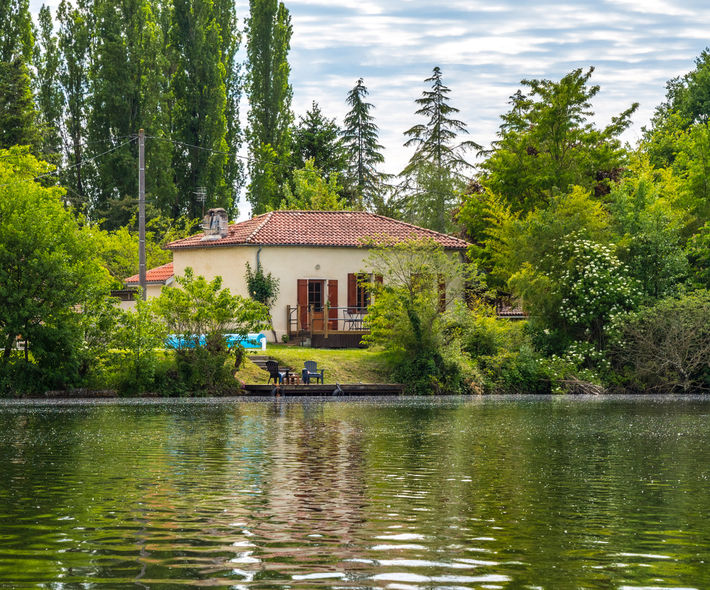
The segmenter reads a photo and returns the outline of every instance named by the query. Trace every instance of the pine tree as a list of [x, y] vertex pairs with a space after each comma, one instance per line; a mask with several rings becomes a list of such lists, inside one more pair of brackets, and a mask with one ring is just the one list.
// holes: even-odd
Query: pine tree
[[458, 191], [463, 187], [465, 180], [463, 171], [470, 166], [463, 156], [465, 150], [482, 147], [472, 141], [455, 143], [458, 135], [468, 133], [465, 123], [451, 117], [460, 110], [448, 104], [450, 89], [443, 84], [440, 67], [434, 67], [432, 76], [424, 81], [431, 84], [431, 89], [423, 92], [422, 97], [414, 101], [420, 107], [415, 113], [428, 118], [427, 123], [415, 125], [404, 133], [409, 139], [404, 143], [405, 147], [415, 146], [415, 151], [401, 175], [405, 177], [405, 186], [409, 193], [405, 199], [405, 205], [412, 221], [439, 231], [447, 231], [450, 225], [449, 213], [453, 207]]
[[379, 130], [370, 111], [374, 106], [364, 100], [369, 93], [361, 77], [353, 89], [348, 93], [346, 101], [351, 108], [344, 120], [345, 125], [343, 136], [350, 163], [350, 171], [356, 182], [358, 193], [368, 207], [376, 206], [382, 198], [382, 185], [385, 175], [377, 172], [377, 165], [385, 162], [381, 151], [383, 147], [378, 141]]
[[317, 103], [314, 101], [310, 110], [305, 115], [300, 117], [298, 123], [292, 130], [293, 145], [292, 164], [295, 169], [304, 168], [308, 160], [313, 160], [314, 165], [327, 178], [336, 173], [342, 178], [347, 167], [347, 158], [343, 143], [341, 130], [334, 120], [325, 116]]
[[50, 9], [43, 5], [39, 13], [39, 23], [40, 27], [35, 54], [35, 63], [36, 77], [35, 82], [37, 103], [43, 134], [43, 140], [42, 151], [46, 157], [56, 160], [60, 157], [62, 149], [61, 133], [60, 132], [64, 108], [64, 98], [59, 81], [60, 56], [56, 36], [53, 29], [53, 23]]
[[67, 170], [61, 177], [62, 184], [67, 188], [67, 197], [77, 209], [86, 206], [88, 201], [84, 165], [84, 150], [86, 138], [86, 123], [88, 112], [88, 77], [90, 54], [90, 42], [92, 34], [91, 0], [80, 0], [74, 4], [67, 0], [62, 0], [57, 8], [58, 32], [58, 44], [61, 57], [59, 68], [59, 81], [65, 98], [66, 106], [63, 128], [63, 140], [65, 157], [67, 162]]
[[174, 97], [173, 137], [185, 145], [175, 150], [174, 167], [180, 200], [172, 215], [183, 213], [191, 217], [201, 216], [202, 206], [196, 194], [199, 187], [205, 187], [207, 199], [205, 206], [209, 207], [220, 206], [234, 214], [235, 207], [233, 187], [228, 186], [225, 174], [228, 147], [227, 140], [225, 66], [222, 61], [223, 49], [222, 28], [216, 19], [217, 13], [211, 0], [175, 0], [172, 18], [172, 31], [171, 42], [177, 56], [171, 90]]
[[289, 81], [290, 68], [287, 59], [292, 31], [290, 15], [284, 4], [275, 0], [250, 0], [250, 13], [248, 24], [247, 67], [247, 85], [250, 105], [248, 137], [251, 155], [248, 197], [255, 215], [278, 207], [281, 200], [282, 188], [286, 179], [290, 154], [290, 127], [292, 120], [291, 105], [292, 91]]

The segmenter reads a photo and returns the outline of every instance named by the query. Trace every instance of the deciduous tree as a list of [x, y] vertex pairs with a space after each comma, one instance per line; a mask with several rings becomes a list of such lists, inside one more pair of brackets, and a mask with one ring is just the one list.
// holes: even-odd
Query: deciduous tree
[[290, 128], [293, 117], [291, 110], [292, 89], [289, 81], [290, 67], [287, 59], [292, 31], [290, 14], [282, 2], [275, 0], [250, 0], [250, 13], [247, 25], [248, 42], [247, 47], [247, 89], [250, 107], [248, 118], [249, 123], [248, 136], [250, 148], [250, 182], [247, 196], [255, 215], [279, 206], [282, 197], [281, 192], [287, 177], [291, 146]]

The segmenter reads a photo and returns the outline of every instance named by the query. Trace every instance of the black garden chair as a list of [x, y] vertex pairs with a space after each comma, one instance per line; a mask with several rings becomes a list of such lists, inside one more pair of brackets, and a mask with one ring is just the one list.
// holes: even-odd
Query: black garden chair
[[310, 380], [313, 379], [317, 382], [323, 383], [324, 375], [324, 369], [318, 370], [317, 366], [317, 362], [313, 361], [304, 361], [304, 367], [303, 376], [304, 380], [307, 379], [306, 383], [310, 383]]
[[267, 380], [267, 384], [273, 379], [274, 384], [281, 384], [286, 373], [285, 371], [279, 371], [279, 365], [277, 361], [270, 360], [265, 362], [266, 369], [269, 373], [269, 379]]

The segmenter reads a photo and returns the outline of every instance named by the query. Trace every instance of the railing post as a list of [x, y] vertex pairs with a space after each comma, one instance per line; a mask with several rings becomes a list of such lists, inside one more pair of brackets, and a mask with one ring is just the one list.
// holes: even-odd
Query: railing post
[[324, 330], [325, 336], [324, 336], [327, 340], [328, 336], [329, 327], [330, 315], [329, 317], [330, 306], [329, 302], [326, 302], [324, 316], [324, 323], [325, 321]]
[[308, 323], [310, 334], [311, 338], [313, 334], [313, 321], [314, 307], [315, 306], [311, 305], [308, 308]]
[[291, 333], [291, 306], [287, 305], [286, 309], [287, 319], [287, 335], [290, 341]]

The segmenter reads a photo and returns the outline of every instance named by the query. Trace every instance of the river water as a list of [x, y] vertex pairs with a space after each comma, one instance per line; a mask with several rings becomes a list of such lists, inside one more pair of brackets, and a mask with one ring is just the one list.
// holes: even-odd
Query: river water
[[473, 588], [612, 588], [631, 589], [710, 588], [710, 398], [694, 397], [490, 397], [476, 398], [227, 401], [193, 400], [75, 403], [0, 402], [0, 588], [390, 588], [394, 590]]

